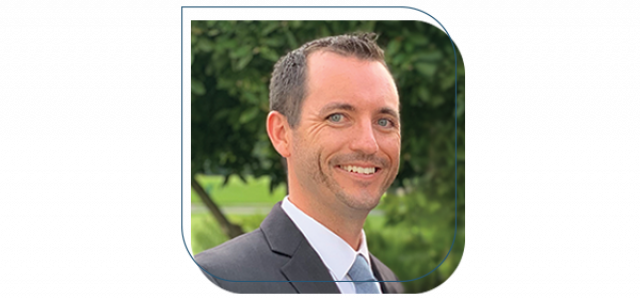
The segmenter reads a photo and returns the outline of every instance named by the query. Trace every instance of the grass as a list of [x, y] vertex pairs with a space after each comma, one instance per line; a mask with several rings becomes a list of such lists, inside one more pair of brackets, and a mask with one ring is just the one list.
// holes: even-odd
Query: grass
[[[191, 217], [192, 248], [194, 255], [200, 252], [218, 245], [228, 240], [227, 236], [222, 233], [218, 224], [212, 216], [208, 213], [194, 213]], [[228, 219], [234, 223], [240, 224], [245, 232], [249, 232], [258, 228], [260, 224], [266, 216], [261, 214], [249, 215], [228, 214]], [[374, 230], [378, 230], [383, 228], [384, 220], [384, 216], [369, 216], [366, 221], [365, 227], [365, 231]]]
[[[220, 206], [231, 206], [238, 205], [259, 204], [272, 205], [281, 200], [285, 197], [286, 193], [284, 184], [274, 189], [273, 193], [269, 193], [269, 177], [263, 177], [258, 179], [251, 177], [246, 177], [248, 183], [245, 183], [238, 177], [234, 175], [230, 177], [227, 185], [223, 186], [224, 176], [213, 176], [197, 175], [196, 179], [209, 194], [216, 203]], [[201, 202], [200, 198], [192, 188], [191, 195], [191, 203], [200, 204]]]

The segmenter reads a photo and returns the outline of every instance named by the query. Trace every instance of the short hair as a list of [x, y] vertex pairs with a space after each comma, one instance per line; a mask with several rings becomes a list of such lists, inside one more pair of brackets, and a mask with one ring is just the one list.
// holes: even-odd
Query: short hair
[[302, 103], [307, 94], [307, 57], [314, 52], [323, 51], [331, 52], [348, 57], [355, 57], [362, 60], [381, 62], [388, 71], [388, 68], [384, 60], [384, 52], [376, 43], [378, 35], [374, 33], [354, 33], [344, 35], [325, 37], [308, 42], [280, 58], [275, 64], [270, 83], [270, 91], [269, 95], [270, 109], [277, 111], [286, 117], [290, 127], [294, 127], [299, 123]]

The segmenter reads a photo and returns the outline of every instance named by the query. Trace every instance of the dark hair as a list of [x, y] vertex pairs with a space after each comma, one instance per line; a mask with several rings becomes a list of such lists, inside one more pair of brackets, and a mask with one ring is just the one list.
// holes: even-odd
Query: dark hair
[[306, 43], [299, 48], [292, 51], [280, 58], [274, 67], [270, 83], [270, 92], [269, 96], [270, 106], [270, 110], [274, 110], [279, 112], [285, 116], [290, 126], [294, 127], [298, 124], [300, 116], [302, 102], [306, 96], [306, 78], [307, 66], [306, 62], [307, 58], [311, 53], [319, 51], [327, 51], [349, 57], [355, 57], [359, 59], [373, 61], [379, 61], [388, 69], [384, 59], [384, 51], [376, 44], [377, 34], [373, 33], [355, 33], [350, 34], [321, 38]]

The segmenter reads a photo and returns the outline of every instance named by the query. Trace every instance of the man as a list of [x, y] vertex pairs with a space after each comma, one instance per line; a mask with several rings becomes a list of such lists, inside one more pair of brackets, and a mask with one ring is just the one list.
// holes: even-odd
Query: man
[[267, 118], [267, 132], [275, 150], [287, 160], [289, 194], [282, 202], [277, 204], [258, 229], [197, 255], [196, 260], [212, 282], [229, 291], [241, 293], [397, 293], [403, 290], [394, 273], [368, 252], [363, 226], [368, 213], [378, 204], [381, 197], [396, 177], [399, 165], [400, 141], [399, 99], [395, 83], [385, 64], [383, 51], [375, 44], [375, 33], [329, 37], [312, 41], [282, 57], [275, 65], [270, 86], [270, 112]]

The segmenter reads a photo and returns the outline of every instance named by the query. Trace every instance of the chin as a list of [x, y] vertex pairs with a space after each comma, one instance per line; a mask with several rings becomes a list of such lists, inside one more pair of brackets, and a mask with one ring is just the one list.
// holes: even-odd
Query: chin
[[345, 204], [354, 209], [360, 210], [364, 210], [369, 211], [373, 209], [379, 204], [381, 196], [372, 195], [368, 193], [350, 194], [342, 192], [337, 195]]

